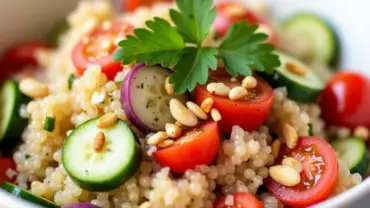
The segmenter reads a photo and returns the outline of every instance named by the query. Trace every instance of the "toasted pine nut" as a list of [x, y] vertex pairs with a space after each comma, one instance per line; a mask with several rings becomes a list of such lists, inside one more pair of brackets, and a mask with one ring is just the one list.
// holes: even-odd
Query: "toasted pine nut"
[[214, 94], [222, 96], [228, 96], [229, 93], [231, 89], [223, 83], [209, 83], [207, 86], [207, 91]]
[[273, 166], [269, 168], [269, 174], [274, 180], [283, 185], [288, 186], [294, 186], [300, 183], [301, 179], [300, 174], [293, 167], [285, 165], [276, 165], [278, 166]]
[[282, 127], [282, 134], [284, 138], [289, 149], [293, 149], [297, 144], [298, 140], [298, 135], [296, 130], [290, 125], [286, 123], [284, 123]]
[[211, 110], [211, 116], [213, 120], [217, 122], [221, 120], [222, 118], [220, 113], [217, 109], [213, 108]]
[[104, 148], [105, 142], [105, 134], [102, 132], [98, 132], [96, 136], [95, 137], [93, 147], [95, 152], [99, 152]]
[[168, 138], [167, 134], [165, 133], [167, 132], [160, 131], [156, 133], [149, 137], [147, 141], [147, 144], [152, 145], [156, 145], [162, 142]]
[[290, 157], [287, 157], [282, 160], [282, 165], [285, 165], [290, 166], [297, 170], [300, 173], [303, 169], [303, 164], [302, 166], [301, 162], [294, 158]]
[[109, 113], [108, 113], [103, 116], [97, 121], [96, 125], [98, 128], [102, 128], [103, 129], [108, 128], [112, 126], [117, 123], [118, 118], [117, 114], [111, 112]]
[[165, 80], [165, 86], [164, 86], [166, 91], [168, 95], [174, 95], [174, 85], [169, 82], [169, 78], [168, 76]]
[[201, 104], [201, 108], [202, 108], [204, 112], [209, 113], [211, 109], [213, 106], [214, 102], [213, 98], [206, 98]]
[[199, 107], [196, 103], [189, 101], [186, 104], [187, 108], [195, 115], [200, 119], [202, 120], [206, 120], [207, 118], [207, 114], [203, 111], [201, 107]]
[[167, 123], [165, 126], [166, 134], [169, 136], [167, 137], [173, 138], [177, 138], [181, 136], [182, 131], [181, 127], [177, 126], [179, 125]]
[[152, 206], [150, 202], [145, 202], [141, 204], [139, 208], [152, 208]]
[[165, 140], [162, 142], [161, 142], [158, 144], [156, 145], [160, 148], [166, 148], [171, 146], [175, 143], [173, 142], [175, 141], [169, 139]]
[[252, 89], [256, 87], [257, 86], [257, 82], [256, 78], [255, 78], [252, 76], [249, 76], [245, 77], [242, 81], [242, 86], [247, 89]]
[[296, 64], [288, 62], [288, 63], [285, 64], [286, 69], [290, 72], [295, 74], [299, 76], [302, 76], [306, 74], [307, 73], [307, 69], [303, 66], [299, 66]]
[[369, 129], [363, 126], [358, 126], [360, 127], [356, 127], [354, 131], [354, 135], [357, 137], [359, 137], [364, 140], [368, 140], [369, 138]]
[[240, 99], [244, 97], [248, 94], [247, 90], [243, 87], [235, 87], [229, 92], [229, 96], [230, 100], [236, 100]]
[[198, 123], [198, 118], [187, 108], [178, 100], [176, 99], [171, 99], [170, 101], [169, 108], [170, 106], [170, 111], [173, 117], [182, 124], [186, 126], [192, 127], [197, 125]]
[[181, 128], [183, 128], [184, 127], [182, 123], [178, 121], [177, 122], [176, 120], [175, 125]]
[[21, 79], [19, 86], [21, 92], [30, 97], [35, 98], [41, 98], [49, 95], [49, 89], [47, 85], [40, 82], [32, 78], [26, 78], [22, 80]]
[[281, 143], [279, 140], [275, 140], [271, 145], [272, 151], [272, 155], [275, 157], [273, 158], [277, 158], [278, 157], [280, 153]]

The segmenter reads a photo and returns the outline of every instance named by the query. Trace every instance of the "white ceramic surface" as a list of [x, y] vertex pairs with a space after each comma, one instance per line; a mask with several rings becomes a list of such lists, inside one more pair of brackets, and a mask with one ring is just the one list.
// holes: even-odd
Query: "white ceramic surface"
[[[366, 0], [268, 0], [272, 6], [274, 12], [280, 19], [296, 11], [312, 11], [317, 12], [324, 16], [333, 23], [338, 32], [342, 46], [342, 64], [343, 68], [354, 69], [370, 75], [370, 3]], [[77, 0], [0, 0], [0, 53], [7, 47], [15, 43], [38, 38], [43, 37], [47, 31], [69, 11], [75, 6]], [[370, 201], [367, 196], [370, 195], [370, 178], [354, 188], [346, 192], [323, 203], [316, 205], [317, 208], [363, 208], [370, 207]], [[37, 208], [35, 206], [22, 202], [0, 191], [0, 208]]]

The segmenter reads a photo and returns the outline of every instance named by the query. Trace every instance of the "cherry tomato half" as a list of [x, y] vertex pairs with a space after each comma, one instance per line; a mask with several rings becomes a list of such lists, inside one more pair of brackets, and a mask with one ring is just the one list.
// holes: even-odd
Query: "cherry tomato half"
[[79, 74], [82, 75], [88, 66], [89, 65], [100, 65], [102, 68], [102, 72], [107, 75], [108, 79], [113, 80], [115, 76], [122, 68], [121, 63], [119, 62], [115, 62], [112, 60], [113, 54], [116, 51], [117, 47], [116, 43], [124, 38], [128, 34], [132, 33], [134, 27], [126, 23], [120, 22], [114, 22], [112, 23], [105, 23], [90, 34], [86, 37], [82, 38], [72, 51], [72, 60]]
[[361, 74], [354, 72], [341, 72], [337, 74], [328, 82], [326, 87], [320, 97], [319, 103], [322, 110], [322, 115], [326, 122], [331, 125], [344, 126], [353, 129], [359, 126], [363, 126], [370, 127], [370, 118], [367, 114], [370, 110], [370, 98], [369, 94], [370, 90], [370, 79]]
[[217, 5], [217, 14], [216, 19], [214, 24], [214, 28], [215, 28], [218, 36], [221, 37], [225, 36], [229, 28], [233, 23], [247, 20], [251, 24], [259, 24], [260, 26], [257, 32], [261, 32], [265, 33], [269, 35], [269, 40], [268, 38], [267, 42], [277, 46], [278, 40], [276, 31], [272, 27], [269, 23], [260, 16], [251, 10], [247, 8], [244, 4], [236, 2], [225, 2]]
[[43, 42], [37, 41], [34, 41], [25, 43], [17, 45], [10, 48], [4, 53], [0, 59], [0, 79], [6, 79], [13, 74], [19, 72], [27, 67], [36, 68], [38, 64], [36, 57], [37, 52], [41, 49], [45, 49], [49, 48], [47, 44]]
[[173, 172], [180, 173], [184, 173], [188, 169], [194, 169], [196, 165], [207, 165], [213, 161], [217, 154], [220, 144], [220, 138], [218, 130], [218, 126], [216, 122], [208, 122], [185, 132], [182, 137], [176, 140], [173, 146], [167, 148], [161, 149], [153, 153], [154, 158], [156, 159], [159, 164], [165, 167], [169, 167]]
[[328, 198], [332, 194], [338, 179], [338, 163], [335, 152], [327, 141], [314, 137], [299, 137], [297, 145], [294, 149], [290, 150], [285, 145], [281, 150], [280, 157], [276, 160], [276, 164], [281, 164], [283, 156], [293, 157], [302, 163], [303, 167], [303, 171], [301, 173], [301, 181], [298, 185], [291, 187], [284, 186], [269, 177], [265, 180], [265, 184], [272, 194], [284, 203], [284, 204], [295, 207], [306, 207], [315, 204]]
[[263, 208], [263, 204], [252, 194], [247, 192], [237, 192], [232, 194], [233, 198], [233, 204], [232, 206], [228, 205], [225, 204], [226, 198], [227, 197], [218, 198], [220, 199], [216, 200], [213, 206], [213, 208]]
[[9, 178], [6, 174], [7, 171], [10, 167], [12, 170], [16, 170], [16, 165], [14, 161], [12, 159], [8, 158], [0, 158], [0, 184], [5, 181], [9, 182], [13, 182], [15, 178]]
[[[221, 121], [219, 121], [219, 125], [221, 132], [230, 133], [233, 126], [238, 125], [246, 131], [251, 131], [257, 129], [266, 119], [270, 111], [273, 101], [273, 90], [269, 84], [264, 80], [258, 77], [256, 77], [258, 84], [256, 88], [250, 91], [248, 95], [243, 99], [239, 100], [230, 100], [229, 97], [212, 94], [206, 90], [207, 84], [197, 87], [195, 91], [195, 101], [199, 106], [205, 99], [210, 97], [214, 99], [214, 106], [220, 113], [222, 117]], [[211, 82], [221, 82], [230, 87], [230, 88], [241, 85], [240, 80], [231, 83], [229, 76], [223, 76], [213, 77], [211, 76], [208, 81]]]

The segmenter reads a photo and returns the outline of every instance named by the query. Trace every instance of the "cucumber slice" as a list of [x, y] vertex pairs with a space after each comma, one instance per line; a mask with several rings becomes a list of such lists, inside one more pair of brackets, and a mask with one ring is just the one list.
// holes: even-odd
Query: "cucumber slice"
[[[136, 141], [136, 137], [125, 122], [120, 120], [113, 126], [107, 129], [99, 129], [96, 125], [99, 118], [95, 118], [84, 123], [77, 127], [68, 137], [64, 144], [62, 151], [62, 162], [64, 167], [75, 183], [84, 189], [95, 192], [108, 191], [117, 188], [135, 174], [141, 163], [141, 149]], [[105, 142], [103, 148], [98, 152], [94, 150], [94, 141], [96, 136], [99, 132], [103, 132], [105, 136]]]
[[27, 191], [20, 188], [13, 184], [5, 182], [3, 182], [1, 186], [2, 189], [8, 192], [14, 196], [41, 206], [47, 208], [61, 208], [58, 205], [48, 200], [37, 196]]
[[345, 161], [347, 165], [351, 172], [352, 173], [358, 173], [363, 176], [365, 175], [368, 169], [370, 161], [369, 153], [367, 151], [365, 142], [358, 138], [354, 137], [351, 137], [346, 139], [333, 141], [331, 144], [335, 151], [339, 153], [339, 158]]
[[306, 47], [311, 47], [306, 50], [311, 52], [312, 59], [317, 60], [323, 61], [329, 64], [334, 64], [339, 54], [339, 42], [334, 31], [330, 25], [323, 19], [316, 15], [312, 14], [302, 13], [304, 14], [297, 14], [287, 19], [283, 25], [283, 32], [289, 37], [299, 37], [299, 41], [304, 41]]
[[27, 124], [27, 119], [20, 118], [19, 112], [20, 106], [28, 101], [28, 100], [20, 91], [17, 83], [13, 80], [8, 80], [3, 83], [1, 90], [1, 112], [0, 135], [0, 148], [4, 150], [8, 150], [14, 147], [18, 142], [21, 138], [21, 135], [24, 129]]
[[[286, 87], [288, 92], [288, 97], [294, 100], [299, 102], [308, 103], [315, 102], [320, 93], [324, 88], [324, 84], [319, 77], [315, 74], [311, 68], [303, 63], [297, 59], [290, 56], [282, 53], [278, 53], [280, 58], [281, 66], [277, 68], [273, 75], [265, 74], [261, 75], [265, 78], [275, 87]], [[307, 72], [303, 75], [300, 75], [290, 72], [287, 68], [287, 64], [292, 64], [296, 66], [305, 70]]]

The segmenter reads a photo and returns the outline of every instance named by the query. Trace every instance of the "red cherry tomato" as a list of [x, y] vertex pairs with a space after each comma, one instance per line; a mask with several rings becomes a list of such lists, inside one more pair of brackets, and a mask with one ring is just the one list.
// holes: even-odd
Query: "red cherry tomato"
[[246, 192], [238, 192], [233, 194], [232, 193], [233, 200], [233, 204], [232, 206], [228, 205], [225, 204], [227, 199], [225, 196], [215, 201], [213, 208], [263, 208], [263, 204], [258, 200], [256, 198], [253, 194]]
[[156, 159], [159, 164], [165, 167], [169, 167], [173, 172], [179, 173], [183, 173], [189, 169], [194, 169], [196, 165], [207, 165], [213, 161], [217, 154], [220, 144], [220, 138], [218, 130], [218, 126], [216, 122], [208, 122], [185, 132], [182, 137], [176, 140], [173, 146], [167, 148], [161, 149], [153, 153], [154, 158]]
[[117, 48], [116, 42], [123, 39], [126, 35], [132, 33], [134, 27], [126, 23], [120, 22], [114, 22], [110, 24], [104, 24], [98, 28], [86, 37], [82, 38], [72, 51], [72, 60], [79, 74], [82, 75], [88, 66], [89, 65], [100, 65], [102, 68], [102, 72], [105, 73], [110, 80], [114, 79], [115, 75], [122, 69], [121, 62], [114, 62], [112, 59], [113, 54]]
[[[214, 101], [214, 108], [218, 109], [222, 117], [221, 121], [219, 121], [219, 126], [221, 131], [227, 133], [231, 132], [233, 126], [238, 125], [245, 130], [250, 131], [257, 129], [266, 119], [270, 111], [273, 101], [273, 91], [270, 85], [264, 80], [258, 77], [256, 77], [258, 84], [254, 90], [250, 91], [246, 98], [239, 100], [231, 100], [225, 96], [219, 96], [206, 91], [207, 84], [202, 86], [197, 86], [195, 93], [195, 102], [199, 105], [207, 98], [211, 97]], [[231, 82], [229, 76], [220, 76], [218, 77], [210, 77], [208, 82], [221, 82], [230, 87], [240, 86], [241, 84], [239, 80], [235, 82]]]
[[217, 14], [216, 19], [214, 24], [214, 28], [215, 28], [218, 36], [221, 37], [225, 36], [229, 28], [233, 23], [247, 20], [250, 24], [260, 24], [259, 32], [265, 33], [269, 35], [267, 42], [272, 44], [277, 45], [278, 40], [276, 31], [272, 27], [269, 23], [260, 16], [251, 10], [247, 8], [244, 4], [236, 2], [225, 2], [217, 5]]
[[0, 184], [5, 181], [9, 182], [13, 182], [15, 178], [9, 178], [6, 174], [7, 171], [10, 167], [12, 170], [16, 170], [16, 165], [12, 159], [8, 158], [0, 158]]
[[37, 41], [34, 41], [25, 43], [17, 45], [10, 48], [1, 56], [0, 61], [0, 79], [6, 79], [11, 75], [24, 69], [27, 67], [36, 68], [38, 65], [36, 58], [37, 51], [41, 49], [45, 49], [49, 48], [47, 44], [43, 42]]
[[303, 166], [303, 170], [301, 173], [301, 181], [298, 185], [291, 187], [287, 187], [277, 182], [270, 177], [265, 180], [265, 184], [272, 194], [286, 205], [296, 207], [306, 207], [315, 204], [328, 198], [332, 194], [338, 179], [338, 163], [335, 152], [327, 141], [314, 137], [299, 137], [297, 145], [294, 149], [290, 150], [286, 146], [282, 147], [280, 155], [275, 164], [281, 164], [281, 160], [285, 156], [293, 157], [301, 162]]
[[331, 125], [344, 126], [353, 129], [359, 126], [363, 126], [370, 127], [370, 118], [367, 114], [370, 110], [370, 98], [369, 94], [370, 90], [370, 79], [356, 72], [340, 72], [333, 77], [327, 84], [326, 88], [322, 93], [320, 97], [319, 103], [322, 110], [322, 115], [326, 122]]

